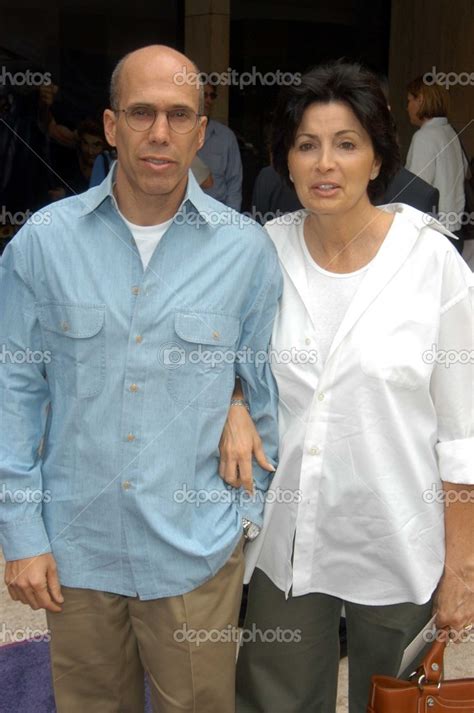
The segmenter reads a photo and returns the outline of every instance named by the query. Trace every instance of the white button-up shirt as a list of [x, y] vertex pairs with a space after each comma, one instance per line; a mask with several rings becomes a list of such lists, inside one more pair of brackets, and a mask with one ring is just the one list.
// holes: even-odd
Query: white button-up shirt
[[[444, 507], [440, 482], [474, 483], [473, 379], [474, 365], [473, 326], [473, 274], [442, 233], [446, 231], [437, 221], [404, 204], [385, 206], [396, 214], [388, 235], [371, 264], [337, 332], [324, 366], [300, 355], [314, 346], [316, 350], [304, 261], [298, 236], [302, 215], [298, 211], [291, 226], [286, 215], [265, 226], [277, 247], [284, 275], [284, 289], [272, 339], [273, 367], [279, 390], [280, 461], [268, 496], [262, 533], [247, 549], [247, 581], [256, 565], [265, 572], [280, 589], [295, 596], [313, 592], [323, 592], [353, 602], [372, 605], [428, 601], [442, 574], [444, 559]], [[299, 357], [289, 361], [278, 356], [292, 351]]]

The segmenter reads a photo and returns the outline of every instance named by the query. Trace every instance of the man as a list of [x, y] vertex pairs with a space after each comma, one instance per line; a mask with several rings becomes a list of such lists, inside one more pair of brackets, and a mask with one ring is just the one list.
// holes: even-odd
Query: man
[[[46, 610], [52, 637], [52, 664], [57, 713], [135, 713], [143, 708], [143, 668], [149, 673], [154, 713], [230, 713], [234, 711], [235, 632], [242, 586], [242, 524], [247, 532], [261, 523], [262, 498], [268, 479], [262, 469], [255, 473], [258, 497], [236, 497], [218, 476], [218, 445], [237, 373], [241, 377], [246, 398], [272, 460], [277, 453], [276, 394], [268, 362], [251, 356], [266, 352], [282, 283], [276, 253], [262, 229], [203, 194], [188, 169], [204, 139], [205, 125], [197, 86], [177, 86], [173, 77], [184, 64], [190, 72], [196, 69], [186, 57], [168, 47], [150, 46], [127, 55], [113, 71], [110, 108], [103, 113], [107, 141], [117, 149], [118, 161], [101, 185], [48, 207], [51, 224], [25, 227], [7, 248], [0, 266], [2, 308], [0, 334], [8, 336], [0, 376], [1, 409], [0, 476], [5, 494], [0, 517], [0, 538], [7, 561], [5, 579], [12, 599]], [[19, 491], [30, 497], [6, 497]]]
[[233, 131], [223, 124], [210, 118], [217, 95], [216, 86], [208, 84], [204, 88], [204, 112], [208, 119], [206, 128], [204, 145], [198, 152], [199, 156], [209, 168], [214, 180], [213, 186], [205, 191], [211, 196], [238, 211], [241, 207], [242, 197], [242, 164], [237, 140]]

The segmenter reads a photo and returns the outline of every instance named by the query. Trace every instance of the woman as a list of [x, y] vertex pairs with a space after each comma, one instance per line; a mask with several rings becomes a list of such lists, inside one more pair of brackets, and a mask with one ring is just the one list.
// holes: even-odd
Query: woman
[[407, 156], [406, 168], [419, 176], [439, 190], [439, 210], [440, 220], [450, 231], [458, 231], [461, 227], [461, 215], [465, 205], [464, 181], [467, 171], [467, 161], [456, 133], [448, 121], [448, 91], [437, 84], [427, 85], [421, 76], [408, 83], [408, 92], [407, 107], [410, 123], [418, 129], [413, 136]]
[[[451, 495], [473, 483], [472, 368], [463, 357], [472, 355], [472, 274], [443, 234], [448, 232], [436, 220], [405, 205], [373, 206], [398, 165], [397, 145], [386, 103], [374, 76], [357, 65], [336, 63], [309, 71], [298, 86], [288, 87], [275, 112], [272, 152], [276, 170], [293, 183], [304, 209], [277, 219], [265, 225], [279, 253], [284, 279], [283, 295], [272, 338], [272, 364], [279, 390], [280, 462], [270, 486], [262, 532], [247, 548], [247, 579], [253, 572], [245, 629], [256, 634], [245, 637], [238, 664], [238, 713], [333, 713], [335, 709], [339, 654], [338, 627], [343, 605], [347, 621], [350, 713], [365, 713], [372, 673], [397, 675], [405, 647], [437, 611], [437, 624], [460, 630], [474, 621], [474, 565], [472, 549], [473, 497], [444, 509], [442, 487]], [[248, 469], [249, 449], [259, 452], [258, 438], [246, 410], [232, 405], [221, 443], [221, 474], [229, 484], [245, 485], [235, 469]]]

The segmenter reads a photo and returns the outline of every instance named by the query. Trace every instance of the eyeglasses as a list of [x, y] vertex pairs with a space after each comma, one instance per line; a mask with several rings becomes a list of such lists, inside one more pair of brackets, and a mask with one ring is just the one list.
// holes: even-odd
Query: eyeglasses
[[[160, 112], [152, 107], [146, 106], [138, 106], [128, 109], [116, 109], [114, 113], [124, 113], [127, 124], [133, 130], [139, 132], [143, 132], [151, 129], [155, 122], [157, 117]], [[198, 120], [201, 115], [188, 108], [184, 107], [165, 111], [169, 127], [176, 133], [185, 134], [190, 132], [196, 127]]]

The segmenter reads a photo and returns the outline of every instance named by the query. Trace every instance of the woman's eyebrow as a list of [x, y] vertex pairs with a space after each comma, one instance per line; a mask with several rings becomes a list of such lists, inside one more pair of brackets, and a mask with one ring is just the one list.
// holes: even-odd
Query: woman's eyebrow
[[[342, 129], [344, 130], [337, 131], [334, 136], [338, 136], [344, 134], [350, 133], [354, 133], [358, 136], [360, 136], [360, 134], [357, 130], [353, 129]], [[319, 138], [319, 135], [308, 132], [301, 132], [296, 135], [296, 139], [302, 136], [306, 136], [312, 138]]]

